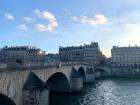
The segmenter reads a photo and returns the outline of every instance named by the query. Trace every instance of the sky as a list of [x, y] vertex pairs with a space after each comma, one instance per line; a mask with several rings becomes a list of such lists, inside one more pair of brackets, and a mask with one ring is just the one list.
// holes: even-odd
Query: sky
[[112, 46], [127, 46], [132, 45], [130, 46], [140, 45], [140, 0], [0, 0], [0, 47], [4, 47], [5, 45], [12, 46], [29, 45], [38, 47], [44, 50], [49, 53], [57, 53], [60, 46], [73, 46], [71, 45], [77, 46], [85, 44], [89, 44], [92, 42], [98, 42], [100, 48], [104, 54], [108, 57], [111, 55], [110, 52]]

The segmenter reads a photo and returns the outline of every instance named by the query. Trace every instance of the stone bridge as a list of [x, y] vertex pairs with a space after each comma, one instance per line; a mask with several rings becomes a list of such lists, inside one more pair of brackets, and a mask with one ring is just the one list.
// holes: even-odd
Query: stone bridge
[[69, 64], [65, 65], [61, 64], [63, 65], [56, 65], [48, 67], [49, 66], [44, 67], [28, 68], [17, 68], [4, 70], [0, 70], [0, 100], [3, 100], [2, 104], [1, 102], [0, 104], [6, 105], [8, 104], [6, 103], [11, 103], [7, 105], [47, 105], [48, 105], [49, 99], [49, 91], [62, 92], [81, 92], [83, 88], [83, 83], [89, 83], [94, 82], [95, 77], [94, 68], [93, 66], [84, 64]]
[[110, 76], [111, 74], [111, 68], [108, 66], [96, 66], [95, 69], [95, 73], [96, 77], [95, 78], [103, 77], [106, 76]]

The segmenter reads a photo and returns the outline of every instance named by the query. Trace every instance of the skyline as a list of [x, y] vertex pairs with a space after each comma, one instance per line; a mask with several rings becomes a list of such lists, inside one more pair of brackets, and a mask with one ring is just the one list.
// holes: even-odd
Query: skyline
[[0, 28], [1, 26], [0, 35], [1, 42], [0, 45], [2, 47], [6, 45], [10, 46], [23, 45], [27, 45], [36, 46], [51, 53], [54, 52], [54, 53], [58, 52], [59, 46], [72, 46], [72, 45], [76, 46], [85, 44], [89, 44], [91, 42], [98, 42], [101, 49], [106, 56], [110, 56], [110, 51], [113, 45], [118, 46], [140, 45], [139, 37], [140, 31], [139, 32], [140, 23], [140, 9], [139, 5], [140, 1], [138, 0], [131, 0], [123, 1], [119, 0], [114, 2], [111, 0], [106, 1], [104, 0], [101, 1], [97, 0], [91, 0], [87, 1], [77, 0], [78, 1], [71, 0], [69, 1], [61, 0], [61, 3], [56, 0], [51, 1], [47, 0], [36, 0], [38, 1], [30, 0], [16, 0], [10, 1], [6, 0], [2, 0], [0, 6]]

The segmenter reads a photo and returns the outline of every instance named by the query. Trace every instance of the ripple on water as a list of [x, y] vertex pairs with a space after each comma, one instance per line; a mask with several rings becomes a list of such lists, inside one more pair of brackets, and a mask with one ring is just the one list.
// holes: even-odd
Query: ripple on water
[[134, 78], [118, 78], [114, 79], [110, 78], [111, 79], [104, 79], [96, 82], [95, 84], [87, 85], [84, 88], [84, 92], [80, 94], [62, 95], [58, 95], [58, 94], [53, 96], [53, 102], [51, 102], [51, 105], [140, 105], [140, 79]]

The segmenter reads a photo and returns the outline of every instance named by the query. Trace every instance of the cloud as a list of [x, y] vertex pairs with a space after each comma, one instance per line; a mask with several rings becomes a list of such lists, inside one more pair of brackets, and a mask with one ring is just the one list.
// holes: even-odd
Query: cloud
[[55, 20], [56, 22], [56, 19], [54, 15], [47, 11], [41, 11], [37, 9], [36, 8], [35, 13], [40, 17], [46, 19], [48, 19], [48, 21], [51, 20]]
[[137, 24], [133, 23], [127, 23], [125, 27], [127, 29], [133, 28], [137, 26]]
[[14, 16], [13, 15], [9, 13], [5, 13], [4, 17], [5, 15], [5, 19], [10, 20], [14, 20]]
[[85, 16], [76, 17], [76, 16], [71, 17], [72, 20], [77, 21], [77, 20], [84, 24], [87, 24], [92, 26], [97, 25], [101, 25], [107, 23], [108, 20], [107, 17], [106, 17], [102, 14], [96, 14], [95, 17]]
[[46, 25], [40, 24], [35, 24], [35, 29], [39, 31], [46, 31], [47, 29]]
[[27, 22], [32, 20], [32, 18], [30, 17], [23, 17], [23, 19]]
[[37, 16], [46, 20], [49, 22], [47, 25], [41, 24], [40, 23], [35, 25], [36, 29], [39, 31], [47, 31], [52, 32], [57, 26], [58, 28], [58, 23], [56, 17], [51, 13], [47, 11], [41, 11], [37, 9], [36, 8], [35, 12]]
[[140, 40], [139, 42], [140, 36], [140, 29], [139, 31], [140, 27], [140, 22], [136, 22], [132, 23], [128, 23], [128, 26], [126, 23], [125, 27], [126, 25], [128, 29], [127, 28], [124, 34], [123, 32], [119, 34], [121, 35], [118, 37], [118, 36], [114, 39], [110, 40], [110, 43], [114, 43], [114, 45], [124, 46], [133, 45], [137, 44], [140, 45]]
[[22, 30], [28, 30], [27, 26], [25, 24], [21, 24], [17, 26], [19, 27], [18, 28]]
[[81, 22], [87, 24], [92, 25], [105, 24], [107, 22], [107, 18], [105, 16], [101, 14], [97, 14], [95, 17], [81, 16], [80, 19]]
[[71, 20], [77, 21], [78, 19], [78, 17], [74, 16], [73, 16], [69, 18], [73, 19]]

